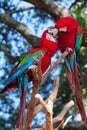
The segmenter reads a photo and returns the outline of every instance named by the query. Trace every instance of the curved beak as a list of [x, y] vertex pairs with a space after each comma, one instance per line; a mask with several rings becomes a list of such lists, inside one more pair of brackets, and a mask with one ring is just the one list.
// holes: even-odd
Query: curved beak
[[57, 37], [58, 39], [58, 29], [54, 27], [49, 27], [48, 29], [48, 33], [52, 35], [53, 35], [54, 39], [55, 38]]

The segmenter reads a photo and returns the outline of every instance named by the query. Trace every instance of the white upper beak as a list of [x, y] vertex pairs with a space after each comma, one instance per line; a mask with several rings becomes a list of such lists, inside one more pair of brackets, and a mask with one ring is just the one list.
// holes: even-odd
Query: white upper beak
[[52, 37], [56, 37], [58, 34], [58, 29], [54, 28], [52, 29], [48, 29], [48, 32], [54, 36]]

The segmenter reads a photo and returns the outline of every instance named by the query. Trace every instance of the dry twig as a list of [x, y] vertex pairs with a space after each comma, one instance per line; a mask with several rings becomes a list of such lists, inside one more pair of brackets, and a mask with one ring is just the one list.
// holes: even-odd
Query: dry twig
[[[52, 100], [50, 101], [54, 102], [56, 101], [57, 93], [58, 95], [59, 82], [59, 78], [56, 77], [54, 80], [54, 87], [52, 93], [45, 101], [47, 103], [48, 100]], [[33, 117], [37, 115], [37, 113], [39, 113], [43, 108], [43, 107], [40, 103], [39, 105], [35, 107], [35, 109]]]
[[53, 69], [59, 65], [59, 64], [70, 52], [71, 51], [70, 48], [67, 48], [65, 52], [61, 55], [55, 63], [50, 65], [50, 67], [47, 72], [43, 75], [42, 82], [44, 82], [53, 70]]
[[7, 13], [10, 17], [13, 13], [20, 13], [18, 12], [28, 11], [32, 9], [35, 9], [35, 7], [28, 7], [23, 9], [13, 10], [12, 10]]
[[53, 130], [53, 102], [50, 100], [49, 99], [47, 103], [45, 103], [45, 102], [41, 97], [39, 94], [36, 94], [35, 96], [40, 102], [43, 106], [44, 109], [46, 113], [46, 130]]
[[[64, 128], [68, 122], [71, 117], [70, 115], [65, 121], [64, 123], [64, 118], [67, 112], [74, 104], [74, 102], [72, 100], [66, 104], [63, 109], [57, 117], [53, 118], [53, 124], [60, 122], [59, 126], [53, 130], [58, 130], [60, 126], [61, 127]], [[42, 128], [46, 128], [46, 122], [40, 126], [43, 127], [38, 129], [38, 130], [42, 130]]]
[[58, 116], [53, 119], [53, 123], [56, 123], [61, 121], [65, 118], [64, 117], [69, 109], [74, 105], [74, 101], [70, 100], [72, 101], [70, 101], [65, 105], [63, 109]]

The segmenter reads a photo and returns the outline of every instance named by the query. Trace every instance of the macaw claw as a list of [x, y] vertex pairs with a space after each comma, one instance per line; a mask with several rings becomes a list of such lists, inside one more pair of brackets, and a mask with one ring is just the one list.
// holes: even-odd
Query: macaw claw
[[72, 52], [73, 51], [72, 48], [67, 47], [66, 50], [68, 52]]

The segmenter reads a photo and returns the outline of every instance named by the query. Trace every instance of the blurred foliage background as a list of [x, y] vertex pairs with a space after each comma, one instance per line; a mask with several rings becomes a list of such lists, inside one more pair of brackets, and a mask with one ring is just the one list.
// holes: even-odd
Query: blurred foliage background
[[[31, 43], [27, 42], [26, 40], [20, 33], [3, 23], [0, 23], [0, 89], [4, 88], [3, 84], [13, 66], [17, 63], [21, 56], [23, 56], [28, 50], [32, 49], [32, 47]], [[75, 101], [75, 97], [70, 88], [69, 83], [66, 76], [64, 66], [62, 61], [60, 65], [52, 72], [48, 78], [40, 88], [39, 91], [43, 98], [45, 99], [51, 94], [53, 86], [53, 81], [55, 76], [59, 76], [60, 78], [60, 86], [58, 96], [58, 100], [54, 105], [54, 116], [56, 116], [60, 111], [64, 105], [65, 104], [72, 99]], [[49, 26], [50, 26], [54, 25], [55, 21], [49, 14], [38, 9], [31, 9], [33, 10], [21, 11], [17, 13], [12, 13], [11, 16], [13, 19], [18, 21], [22, 24], [28, 28], [30, 28], [33, 34], [39, 37], [41, 37], [42, 32]], [[5, 95], [0, 95], [0, 130], [7, 130], [12, 129], [15, 124], [19, 114], [19, 104], [20, 102], [19, 95], [16, 90], [10, 92], [3, 94]], [[66, 0], [55, 0], [57, 3], [62, 5], [69, 9], [82, 27], [87, 27], [87, 1], [85, 0], [70, 0], [72, 1]], [[80, 78], [80, 80], [82, 88], [85, 107], [87, 108], [87, 55], [86, 57], [87, 52], [87, 48], [82, 46], [79, 53], [78, 60], [82, 75]], [[10, 11], [17, 10], [29, 7], [33, 7], [31, 3], [20, 0], [1, 0], [0, 3], [0, 14], [8, 14]], [[69, 112], [68, 114], [72, 114], [73, 116], [73, 120], [78, 111], [77, 105], [75, 105]], [[30, 97], [32, 93], [32, 86], [30, 82], [29, 85], [29, 91], [27, 97], [27, 102], [29, 102]], [[59, 50], [52, 60], [53, 62], [59, 57], [60, 53]], [[39, 119], [35, 118], [34, 124], [37, 124]], [[42, 117], [44, 120], [44, 115]]]

